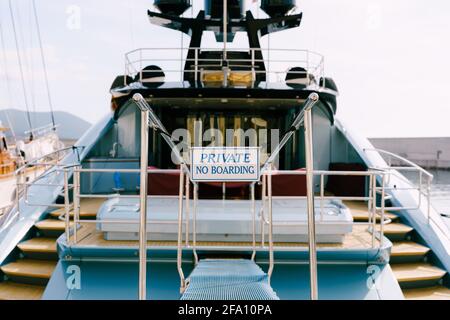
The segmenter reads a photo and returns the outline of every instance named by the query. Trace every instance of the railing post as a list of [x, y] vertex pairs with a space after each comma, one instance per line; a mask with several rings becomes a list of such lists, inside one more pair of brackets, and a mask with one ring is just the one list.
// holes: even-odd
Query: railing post
[[193, 227], [192, 225], [193, 231], [192, 241], [193, 245], [193, 252], [195, 261], [195, 265], [199, 264], [198, 263], [198, 256], [196, 250], [196, 245], [197, 239], [196, 234], [197, 230], [196, 228], [197, 216], [197, 212], [198, 192], [198, 183], [194, 181], [193, 186], [194, 184], [193, 197]]
[[251, 61], [252, 71], [254, 70], [255, 64], [255, 49], [253, 48], [249, 49], [251, 50]]
[[[422, 188], [423, 184], [423, 180], [422, 171], [419, 170], [419, 178], [418, 189], [419, 203], [418, 207], [420, 207], [421, 201], [423, 195]], [[428, 178], [427, 180], [429, 180]]]
[[269, 252], [269, 268], [267, 273], [269, 278], [269, 286], [270, 284], [271, 276], [273, 271], [274, 265], [273, 239], [273, 215], [272, 188], [272, 164], [269, 168], [269, 171], [267, 179], [268, 204], [268, 209], [269, 223], [268, 230]]
[[73, 207], [74, 212], [73, 216], [74, 224], [74, 236], [73, 240], [75, 245], [77, 242], [77, 225], [79, 217], [80, 209], [80, 200], [79, 195], [80, 191], [79, 187], [80, 181], [80, 176], [79, 167], [75, 165], [73, 173]]
[[308, 225], [309, 251], [310, 273], [310, 294], [311, 300], [317, 300], [318, 298], [317, 262], [316, 249], [315, 224], [314, 202], [313, 161], [312, 123], [311, 105], [305, 108], [304, 118], [305, 146], [306, 170], [307, 192], [307, 203]]
[[146, 290], [147, 256], [147, 236], [146, 232], [147, 222], [147, 185], [148, 175], [147, 171], [148, 165], [148, 143], [149, 123], [148, 125], [149, 114], [149, 110], [141, 110], [141, 141], [140, 164], [140, 211], [139, 234], [139, 300], [146, 300]]
[[68, 169], [64, 169], [64, 198], [65, 218], [65, 226], [66, 240], [69, 245], [70, 242], [70, 205], [69, 201], [70, 201], [69, 197], [68, 180]]
[[256, 215], [255, 196], [255, 183], [250, 184], [251, 199], [252, 227], [252, 242], [253, 250], [251, 258], [251, 260], [255, 261], [256, 249]]
[[178, 226], [177, 249], [177, 268], [179, 273], [180, 279], [180, 292], [183, 293], [185, 289], [185, 279], [184, 274], [182, 268], [182, 234], [183, 202], [183, 193], [184, 179], [185, 173], [183, 172], [183, 168], [180, 168], [179, 187], [178, 211]]
[[266, 195], [267, 179], [267, 175], [265, 174], [263, 174], [262, 179], [262, 192], [261, 203], [262, 201], [261, 209], [262, 207], [260, 214], [261, 214], [260, 219], [260, 225], [261, 231], [260, 229], [261, 237], [261, 247], [263, 248], [265, 244], [265, 231], [264, 224], [263, 213], [265, 209], [266, 203]]
[[368, 192], [369, 196], [368, 207], [368, 222], [369, 226], [368, 228], [369, 232], [371, 227], [372, 229], [372, 239], [371, 244], [372, 242], [372, 248], [374, 248], [374, 240], [375, 242], [374, 233], [375, 228], [373, 221], [374, 218], [375, 220], [374, 209], [374, 188], [373, 181], [375, 177], [371, 171], [371, 173], [369, 177], [369, 188]]
[[186, 199], [185, 220], [185, 244], [187, 248], [189, 246], [190, 218], [190, 182], [189, 177], [186, 173], [185, 190]]
[[320, 174], [320, 220], [323, 221], [323, 217], [324, 203], [324, 175], [322, 174]]
[[430, 224], [431, 216], [430, 218], [431, 204], [431, 184], [432, 178], [430, 177], [428, 177], [427, 182], [427, 216], [428, 224]]
[[20, 192], [19, 188], [21, 187], [21, 173], [19, 172], [16, 176], [16, 195], [15, 199], [16, 203], [17, 211], [19, 214], [20, 216]]
[[195, 48], [194, 51], [194, 73], [195, 71], [194, 78], [195, 82], [197, 83], [198, 79], [198, 48]]
[[381, 207], [380, 226], [380, 249], [383, 245], [384, 240], [383, 242], [384, 235], [383, 237], [384, 231], [384, 223], [385, 203], [385, 175], [383, 172], [382, 176], [381, 189], [381, 200], [380, 198], [381, 203]]

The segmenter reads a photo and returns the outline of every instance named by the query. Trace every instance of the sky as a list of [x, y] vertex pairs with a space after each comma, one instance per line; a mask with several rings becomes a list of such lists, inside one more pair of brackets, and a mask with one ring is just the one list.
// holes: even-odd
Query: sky
[[[334, 79], [339, 89], [337, 117], [367, 137], [427, 137], [450, 136], [450, 1], [444, 0], [297, 0], [298, 10], [304, 13], [301, 27], [270, 35], [270, 48], [309, 49], [325, 55], [325, 73]], [[180, 33], [151, 25], [145, 11], [153, 7], [152, 0], [35, 0], [37, 10], [52, 101], [55, 109], [71, 112], [94, 124], [110, 110], [109, 88], [115, 76], [124, 72], [124, 53], [140, 47], [180, 47], [182, 40], [187, 46], [188, 36], [181, 38]], [[12, 0], [12, 4], [25, 79], [29, 110], [48, 111], [49, 106], [31, 0]], [[0, 53], [0, 110], [9, 107], [25, 109], [25, 104], [8, 0], [0, 0], [0, 22], [6, 51]], [[193, 13], [203, 8], [203, 1], [194, 0]], [[257, 16], [257, 4], [247, 0], [247, 6]], [[269, 45], [265, 36], [262, 42], [263, 47]], [[265, 14], [259, 11], [260, 18]]]

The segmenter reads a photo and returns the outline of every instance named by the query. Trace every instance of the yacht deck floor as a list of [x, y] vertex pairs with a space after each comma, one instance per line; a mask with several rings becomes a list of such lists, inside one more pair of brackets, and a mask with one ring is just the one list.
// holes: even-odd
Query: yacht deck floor
[[[79, 226], [77, 233], [77, 246], [98, 247], [138, 247], [138, 241], [130, 240], [105, 240], [104, 237], [103, 232], [96, 230], [94, 223], [84, 223]], [[367, 230], [367, 225], [353, 225], [353, 231], [345, 236], [343, 243], [318, 243], [317, 248], [349, 249], [366, 249], [372, 247], [372, 235]], [[197, 241], [197, 247], [221, 247], [225, 246], [230, 247], [250, 247], [252, 246], [251, 242]], [[148, 247], [177, 247], [177, 242], [175, 241], [148, 241]], [[303, 242], [275, 242], [273, 246], [280, 247], [306, 247], [309, 245]], [[379, 246], [379, 241], [375, 239], [375, 246]], [[71, 243], [73, 243], [73, 234], [70, 238]], [[257, 246], [262, 244], [257, 241]]]
[[[138, 247], [138, 241], [132, 240], [105, 240], [103, 232], [96, 229], [95, 219], [92, 223], [84, 222], [79, 225], [77, 233], [77, 241], [76, 246], [83, 247]], [[372, 234], [367, 230], [369, 226], [362, 224], [353, 224], [353, 231], [345, 236], [342, 243], [318, 243], [317, 248], [344, 249], [367, 249], [372, 247]], [[205, 241], [197, 241], [197, 248], [206, 247], [247, 247], [251, 247], [251, 242]], [[105, 199], [82, 199], [81, 204], [81, 211], [87, 213], [92, 213], [96, 211]], [[177, 247], [177, 241], [148, 241], [148, 248]], [[305, 242], [275, 242], [274, 246], [281, 248], [282, 247], [291, 248], [296, 247], [303, 248], [309, 245]], [[364, 205], [346, 201], [346, 205], [352, 210], [352, 214], [354, 210], [356, 215], [364, 211]], [[379, 240], [375, 239], [374, 247], [379, 246]], [[261, 241], [257, 239], [257, 247], [261, 245]], [[69, 239], [73, 245], [73, 234]]]

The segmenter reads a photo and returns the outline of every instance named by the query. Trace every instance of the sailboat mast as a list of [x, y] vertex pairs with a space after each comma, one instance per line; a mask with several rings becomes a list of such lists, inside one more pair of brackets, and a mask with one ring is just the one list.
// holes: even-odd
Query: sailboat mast
[[18, 61], [21, 78], [23, 94], [24, 96], [24, 100], [27, 113], [27, 120], [29, 125], [30, 131], [30, 140], [33, 140], [33, 129], [30, 114], [28, 100], [27, 92], [25, 83], [24, 74], [21, 57], [20, 55], [19, 46], [16, 28], [14, 15], [13, 11], [12, 2], [13, 1], [9, 0], [9, 9], [12, 22], [13, 31], [16, 49], [16, 53]]
[[49, 84], [48, 77], [46, 61], [45, 60], [43, 48], [39, 21], [37, 13], [36, 5], [35, 0], [32, 0], [32, 4], [34, 15], [36, 26], [38, 41], [39, 42], [41, 59], [44, 73], [44, 77], [49, 105], [53, 130], [56, 130], [56, 127], [54, 115], [52, 99], [51, 97]]

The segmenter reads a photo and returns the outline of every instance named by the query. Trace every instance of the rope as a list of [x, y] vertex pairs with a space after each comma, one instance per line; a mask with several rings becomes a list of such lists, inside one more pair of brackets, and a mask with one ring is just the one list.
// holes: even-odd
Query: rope
[[[5, 83], [6, 85], [8, 99], [7, 99], [10, 106], [12, 105], [12, 96], [11, 91], [10, 80], [8, 74], [7, 62], [6, 55], [6, 49], [1, 21], [0, 22], [0, 39], [2, 50], [2, 59], [4, 66]], [[15, 142], [17, 141], [15, 132], [7, 109], [4, 109], [5, 116], [9, 127], [13, 136], [13, 138]]]
[[37, 31], [38, 40], [40, 49], [41, 58], [42, 64], [44, 71], [45, 84], [46, 86], [47, 94], [51, 115], [51, 119], [53, 127], [53, 130], [56, 130], [56, 126], [55, 122], [53, 105], [50, 90], [48, 78], [47, 67], [45, 59], [44, 54], [41, 36], [39, 20], [38, 18], [35, 0], [32, 0], [32, 4]]
[[27, 118], [30, 130], [31, 130], [30, 135], [30, 139], [34, 138], [33, 137], [32, 128], [32, 124], [30, 114], [28, 101], [27, 92], [25, 84], [24, 73], [20, 54], [19, 50], [19, 46], [16, 28], [15, 23], [13, 10], [12, 6], [12, 2], [13, 1], [9, 0], [9, 9], [12, 22], [13, 31], [16, 49], [16, 53], [19, 65], [23, 93], [24, 97], [25, 105], [27, 112]]

